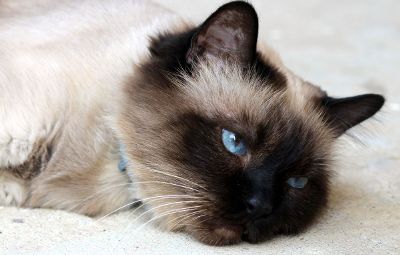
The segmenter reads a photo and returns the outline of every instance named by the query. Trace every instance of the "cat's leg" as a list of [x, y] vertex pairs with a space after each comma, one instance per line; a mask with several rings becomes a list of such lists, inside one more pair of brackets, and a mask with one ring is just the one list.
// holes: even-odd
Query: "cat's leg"
[[6, 167], [11, 166], [16, 166], [23, 163], [28, 157], [31, 152], [33, 144], [32, 141], [27, 140], [15, 139], [7, 135], [3, 135], [0, 139], [0, 166]]
[[32, 191], [30, 199], [27, 201], [26, 206], [33, 207], [51, 208], [70, 211], [91, 216], [101, 216], [112, 212], [130, 208], [129, 203], [134, 201], [130, 188], [131, 186], [129, 178], [118, 170], [117, 162], [112, 165], [96, 166], [91, 169], [73, 173], [65, 173], [54, 176], [42, 176], [32, 182]]
[[22, 102], [26, 99], [20, 99], [21, 103], [14, 103], [0, 102], [0, 168], [12, 168], [17, 167], [25, 163], [38, 147], [43, 143], [50, 140], [55, 131], [56, 122], [54, 120], [54, 116], [41, 109], [37, 109], [29, 105], [25, 105]]
[[9, 173], [4, 170], [0, 170], [0, 206], [21, 206], [27, 198], [28, 192], [26, 181], [16, 177]]
[[[97, 144], [97, 145], [81, 143], [79, 146], [69, 139], [67, 142], [59, 145], [60, 150], [55, 151], [50, 162], [42, 172], [32, 180], [30, 196], [26, 203], [26, 207], [43, 207], [70, 211], [91, 216], [100, 216], [110, 213], [119, 208], [128, 209], [129, 206], [123, 207], [133, 201], [131, 181], [125, 172], [121, 172], [118, 168], [119, 158], [118, 152], [107, 143]], [[92, 140], [87, 138], [86, 140], [80, 140], [85, 142]]]
[[50, 137], [46, 137], [51, 131], [44, 128], [39, 128], [40, 124], [33, 116], [30, 124], [24, 119], [7, 119], [8, 122], [0, 123], [0, 206], [23, 206], [28, 196], [29, 192], [30, 179], [37, 175], [41, 170], [50, 156], [50, 152], [45, 141]]

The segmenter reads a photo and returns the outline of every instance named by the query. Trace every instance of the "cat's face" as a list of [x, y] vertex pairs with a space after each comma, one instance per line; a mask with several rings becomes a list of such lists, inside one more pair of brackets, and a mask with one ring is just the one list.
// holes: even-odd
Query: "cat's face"
[[[123, 113], [120, 120], [123, 140], [131, 163], [129, 170], [137, 184], [139, 196], [149, 205], [149, 209], [165, 228], [173, 230], [182, 229], [205, 243], [218, 245], [236, 243], [242, 240], [256, 242], [280, 233], [296, 233], [311, 223], [326, 203], [328, 190], [331, 147], [335, 139], [346, 130], [373, 115], [383, 105], [383, 98], [376, 95], [366, 95], [352, 98], [338, 99], [327, 97], [325, 93], [298, 79], [295, 84], [290, 74], [256, 52], [257, 34], [257, 17], [252, 7], [246, 3], [236, 2], [223, 6], [198, 28], [181, 34], [163, 36], [154, 40], [151, 50], [152, 59], [141, 66], [127, 87], [127, 96]], [[290, 86], [304, 86], [304, 96]]]

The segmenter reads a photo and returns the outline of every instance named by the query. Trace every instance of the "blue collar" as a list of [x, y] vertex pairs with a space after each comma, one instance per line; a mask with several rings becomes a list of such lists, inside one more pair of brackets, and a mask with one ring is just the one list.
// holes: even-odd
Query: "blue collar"
[[125, 172], [128, 164], [128, 160], [126, 156], [126, 150], [124, 145], [120, 142], [119, 143], [119, 158], [118, 168], [121, 172]]

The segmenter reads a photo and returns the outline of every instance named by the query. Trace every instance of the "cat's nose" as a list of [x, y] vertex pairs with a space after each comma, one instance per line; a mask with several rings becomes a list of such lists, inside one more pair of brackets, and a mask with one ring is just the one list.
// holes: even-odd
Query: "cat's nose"
[[245, 203], [246, 207], [246, 211], [249, 216], [254, 219], [257, 218], [271, 214], [273, 209], [271, 203], [270, 203], [264, 199], [263, 200], [260, 196], [254, 195], [246, 199]]

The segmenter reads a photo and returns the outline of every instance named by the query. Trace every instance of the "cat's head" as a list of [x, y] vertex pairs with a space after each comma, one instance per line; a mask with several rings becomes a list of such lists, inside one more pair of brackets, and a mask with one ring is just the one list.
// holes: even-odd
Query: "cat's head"
[[378, 95], [366, 95], [339, 99], [328, 97], [325, 92], [304, 81], [287, 70], [271, 52], [257, 49], [258, 17], [252, 6], [244, 2], [233, 2], [223, 6], [214, 13], [200, 26], [181, 33], [163, 35], [153, 39], [151, 47], [151, 58], [137, 69], [126, 88], [126, 98], [120, 120], [120, 129], [130, 162], [128, 170], [137, 184], [138, 194], [164, 228], [175, 230], [184, 230], [205, 243], [218, 245], [235, 243], [244, 240], [256, 242], [281, 233], [295, 233], [303, 229], [313, 221], [326, 203], [329, 184], [329, 171], [331, 148], [336, 138], [347, 130], [375, 114], [383, 106], [384, 98]]

